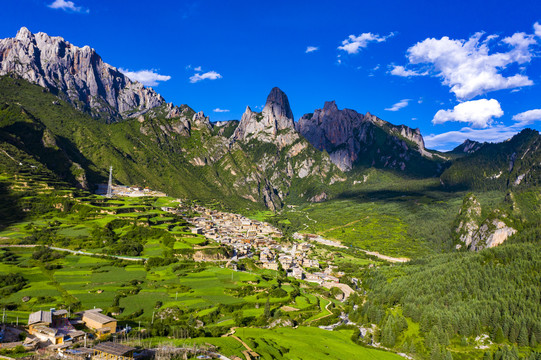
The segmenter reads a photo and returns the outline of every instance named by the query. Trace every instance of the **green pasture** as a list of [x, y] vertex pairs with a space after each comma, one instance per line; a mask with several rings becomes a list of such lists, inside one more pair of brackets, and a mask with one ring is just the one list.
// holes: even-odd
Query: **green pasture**
[[276, 328], [271, 330], [251, 328], [241, 328], [236, 330], [236, 335], [245, 342], [264, 359], [335, 359], [339, 360], [348, 359], [376, 359], [380, 360], [403, 359], [395, 354], [374, 349], [362, 347], [356, 344], [351, 341], [352, 330], [336, 331], [328, 331], [312, 327], [300, 327], [295, 329], [291, 328]]

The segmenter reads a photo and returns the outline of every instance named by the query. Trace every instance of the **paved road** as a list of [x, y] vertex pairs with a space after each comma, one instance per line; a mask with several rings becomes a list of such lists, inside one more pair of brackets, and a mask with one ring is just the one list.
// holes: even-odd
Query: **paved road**
[[[113, 255], [97, 253], [84, 252], [79, 250], [75, 250], [63, 248], [54, 247], [50, 246], [45, 246], [53, 250], [64, 252], [68, 252], [76, 255], [93, 256], [101, 256], [120, 259], [122, 260], [135, 261], [144, 261], [148, 258], [141, 258]], [[26, 248], [39, 247], [43, 245], [5, 245], [0, 245], [0, 247], [13, 247]]]
[[[385, 255], [379, 253], [374, 251], [370, 251], [362, 249], [355, 247], [355, 249], [363, 252], [369, 255], [377, 257], [380, 259], [394, 263], [404, 263], [410, 261], [410, 259], [404, 257], [398, 258]], [[320, 243], [324, 245], [331, 246], [339, 248], [349, 248], [336, 241], [325, 239], [320, 236], [309, 240]], [[294, 238], [296, 234], [298, 238], [302, 238], [303, 234], [295, 233]]]

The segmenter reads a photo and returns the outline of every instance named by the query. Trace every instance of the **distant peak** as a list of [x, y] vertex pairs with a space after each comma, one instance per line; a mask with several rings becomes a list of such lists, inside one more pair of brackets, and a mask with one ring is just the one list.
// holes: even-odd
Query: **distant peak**
[[18, 40], [31, 39], [33, 36], [29, 29], [23, 26], [17, 33], [16, 38]]
[[269, 109], [273, 109], [273, 112], [277, 115], [283, 115], [290, 119], [293, 119], [293, 115], [288, 99], [287, 95], [280, 89], [278, 87], [274, 87], [268, 95], [266, 103], [265, 108]]

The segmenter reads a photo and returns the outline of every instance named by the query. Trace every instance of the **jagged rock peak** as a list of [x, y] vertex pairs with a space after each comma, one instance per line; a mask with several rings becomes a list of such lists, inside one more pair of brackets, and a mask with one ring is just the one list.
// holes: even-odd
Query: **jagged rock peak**
[[269, 94], [264, 109], [273, 110], [273, 113], [278, 116], [284, 116], [289, 119], [293, 119], [293, 115], [288, 99], [287, 95], [280, 89], [278, 87], [274, 87]]
[[33, 34], [31, 33], [29, 29], [23, 26], [17, 33], [16, 38], [16, 39], [20, 40], [27, 39], [31, 39], [33, 38]]
[[15, 75], [60, 94], [65, 94], [64, 98], [78, 108], [95, 116], [104, 116], [110, 122], [129, 117], [136, 117], [164, 103], [164, 99], [150, 88], [145, 88], [142, 84], [132, 81], [114, 67], [104, 63], [99, 55], [89, 46], [79, 47], [72, 45], [61, 37], [54, 37], [42, 32], [32, 34], [26, 27], [22, 27], [14, 38], [0, 39], [0, 75]]
[[332, 101], [327, 101], [324, 103], [324, 107], [323, 110], [327, 112], [331, 112], [338, 111], [338, 108], [335, 101], [334, 100]]
[[248, 106], [242, 117], [240, 122], [233, 135], [233, 140], [247, 140], [254, 139], [265, 142], [272, 142], [277, 144], [280, 148], [289, 144], [298, 138], [298, 134], [295, 130], [294, 119], [287, 96], [280, 88], [274, 87], [271, 91], [267, 98], [266, 104], [261, 113], [253, 112]]

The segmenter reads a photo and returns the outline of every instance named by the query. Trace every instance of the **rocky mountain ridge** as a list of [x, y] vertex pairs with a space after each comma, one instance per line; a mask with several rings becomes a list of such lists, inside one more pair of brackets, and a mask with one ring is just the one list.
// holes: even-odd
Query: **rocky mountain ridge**
[[318, 151], [303, 137], [295, 130], [294, 119], [287, 95], [275, 86], [268, 95], [264, 109], [259, 113], [247, 108], [233, 134], [230, 139], [231, 143], [231, 149], [239, 148], [251, 156], [257, 169], [257, 173], [264, 176], [268, 181], [265, 189], [270, 189], [264, 194], [265, 202], [270, 208], [275, 208], [276, 203], [281, 204], [290, 193], [290, 188], [297, 178], [309, 183], [315, 182], [310, 192], [304, 192], [298, 195], [310, 201], [320, 201], [328, 196], [324, 191], [313, 193], [320, 185], [331, 185], [336, 182], [340, 182], [346, 179], [334, 165], [328, 155]]
[[302, 116], [296, 125], [297, 131], [319, 150], [328, 152], [334, 164], [344, 171], [349, 171], [356, 165], [373, 166], [393, 169], [400, 171], [410, 171], [417, 172], [416, 165], [412, 161], [419, 161], [426, 164], [432, 163], [429, 167], [431, 176], [437, 175], [442, 168], [442, 164], [446, 159], [441, 155], [430, 152], [425, 149], [424, 141], [419, 129], [412, 129], [404, 125], [395, 126], [369, 113], [364, 115], [350, 109], [339, 110], [334, 101], [325, 102], [323, 108]]
[[87, 112], [96, 117], [104, 117], [107, 122], [113, 122], [130, 117], [138, 116], [165, 103], [164, 99], [151, 88], [145, 88], [141, 83], [132, 81], [117, 69], [103, 62], [101, 58], [90, 46], [78, 47], [71, 44], [60, 37], [53, 37], [41, 32], [33, 35], [27, 28], [23, 27], [18, 32], [15, 38], [0, 39], [0, 75], [8, 75], [17, 76], [51, 90], [59, 94], [66, 94], [65, 99], [79, 109]]
[[[359, 173], [351, 170], [376, 167], [415, 177], [438, 177], [453, 160], [453, 169], [441, 175], [442, 185], [462, 184], [467, 177], [476, 176], [475, 181], [487, 179], [501, 187], [505, 181], [513, 186], [536, 183], [541, 167], [538, 154], [541, 142], [537, 133], [525, 132], [521, 141], [513, 140], [500, 144], [464, 143], [461, 156], [450, 156], [426, 149], [420, 131], [403, 125], [393, 125], [369, 113], [362, 114], [350, 109], [339, 109], [334, 101], [326, 102], [324, 107], [303, 116], [296, 124], [287, 95], [277, 87], [271, 89], [262, 112], [254, 112], [248, 106], [241, 120], [212, 124], [207, 116], [184, 105], [167, 104], [156, 92], [128, 79], [115, 68], [103, 62], [94, 50], [87, 46], [82, 48], [72, 45], [60, 37], [51, 37], [43, 33], [33, 34], [23, 27], [14, 38], [0, 40], [0, 74], [8, 74], [13, 81], [4, 81], [4, 94], [11, 94], [10, 86], [24, 87], [21, 79], [49, 89], [48, 95], [55, 95], [51, 112], [68, 114], [59, 98], [99, 120], [86, 123], [82, 120], [69, 132], [61, 131], [61, 125], [39, 117], [41, 110], [29, 104], [21, 110], [36, 114], [36, 138], [44, 139], [44, 147], [64, 149], [70, 166], [60, 172], [64, 178], [77, 179], [78, 183], [91, 185], [115, 155], [125, 158], [126, 175], [122, 181], [140, 180], [139, 172], [142, 161], [151, 175], [160, 174], [162, 170], [172, 176], [180, 170], [191, 178], [198, 177], [208, 194], [221, 192], [226, 196], [235, 195], [275, 210], [281, 207], [292, 197], [299, 201], [320, 202], [333, 197], [331, 186], [352, 180], [353, 184], [360, 182]], [[73, 145], [85, 141], [75, 137], [74, 131], [96, 132], [95, 149], [108, 149], [97, 159]], [[18, 129], [9, 128], [9, 139], [16, 139], [22, 135]], [[129, 119], [125, 128], [112, 130], [122, 119]], [[99, 129], [89, 123], [116, 123]], [[154, 188], [159, 189], [164, 183], [156, 178]], [[11, 101], [11, 105], [23, 102], [15, 96]], [[94, 171], [94, 175], [85, 179], [85, 172]], [[36, 97], [36, 90], [29, 87], [28, 91]], [[511, 177], [501, 175], [507, 171]]]

